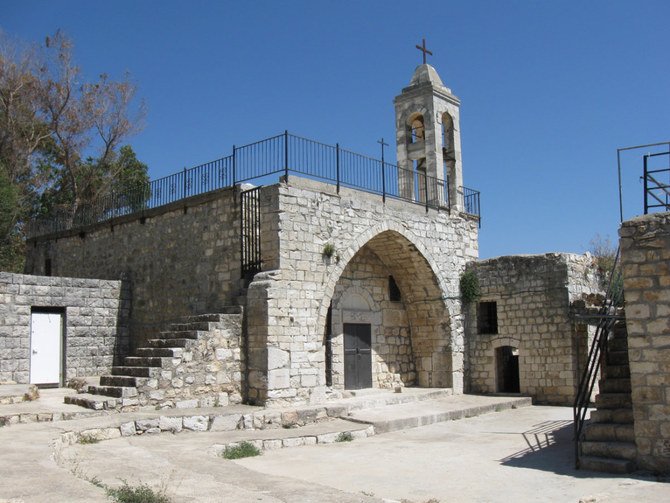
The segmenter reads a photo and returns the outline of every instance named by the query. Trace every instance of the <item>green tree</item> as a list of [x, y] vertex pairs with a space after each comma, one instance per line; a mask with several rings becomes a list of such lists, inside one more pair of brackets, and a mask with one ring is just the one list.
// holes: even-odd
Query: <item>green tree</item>
[[[23, 47], [0, 34], [0, 189], [5, 197], [0, 225], [0, 258], [0, 268], [7, 270], [20, 270], [23, 266], [13, 258], [21, 255], [27, 221], [37, 215], [62, 218], [71, 225], [99, 210], [101, 201], [111, 200], [113, 191], [138, 189], [148, 183], [146, 165], [139, 162], [130, 146], [120, 147], [125, 139], [140, 128], [144, 114], [143, 106], [132, 107], [135, 88], [127, 76], [122, 81], [113, 81], [103, 74], [93, 82], [82, 82], [81, 70], [72, 62], [72, 43], [61, 32], [47, 38], [43, 47]], [[141, 197], [134, 204], [143, 204]]]

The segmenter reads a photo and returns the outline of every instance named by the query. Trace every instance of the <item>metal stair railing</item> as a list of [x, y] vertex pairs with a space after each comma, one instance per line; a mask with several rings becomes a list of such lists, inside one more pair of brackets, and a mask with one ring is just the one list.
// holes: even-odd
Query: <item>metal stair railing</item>
[[580, 445], [586, 420], [586, 415], [591, 402], [591, 397], [607, 352], [608, 337], [612, 332], [616, 322], [625, 319], [620, 313], [623, 302], [623, 287], [621, 269], [619, 265], [619, 249], [617, 249], [613, 267], [609, 274], [608, 287], [605, 299], [597, 315], [598, 321], [595, 335], [591, 344], [586, 365], [581, 378], [573, 406], [575, 461], [575, 466], [579, 470], [580, 462]]

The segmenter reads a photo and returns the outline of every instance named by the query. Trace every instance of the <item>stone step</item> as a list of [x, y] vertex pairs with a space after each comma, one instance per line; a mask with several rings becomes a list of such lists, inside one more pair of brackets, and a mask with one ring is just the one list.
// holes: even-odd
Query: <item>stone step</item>
[[601, 393], [596, 396], [595, 405], [597, 409], [611, 409], [632, 408], [632, 401], [630, 393]]
[[196, 340], [205, 335], [206, 337], [207, 331], [199, 330], [168, 330], [159, 332], [154, 338], [149, 340], [176, 339], [187, 339]]
[[164, 358], [160, 357], [138, 356], [129, 356], [124, 358], [125, 366], [142, 367], [162, 367]]
[[183, 348], [179, 347], [160, 348], [154, 347], [145, 347], [143, 348], [138, 348], [135, 352], [135, 356], [148, 357], [158, 357], [177, 358], [181, 358], [183, 353]]
[[636, 446], [634, 443], [613, 441], [581, 441], [580, 446], [582, 455], [587, 456], [628, 460], [634, 460], [637, 454]]
[[112, 375], [124, 376], [143, 377], [147, 378], [156, 377], [160, 376], [160, 368], [144, 366], [114, 366], [111, 370]]
[[634, 462], [630, 460], [622, 459], [607, 458], [591, 456], [581, 456], [579, 460], [579, 468], [582, 470], [586, 470], [609, 473], [622, 474], [632, 473], [635, 468]]
[[628, 354], [628, 350], [622, 351], [618, 351], [608, 350], [606, 359], [607, 363], [607, 366], [622, 365], [629, 365]]
[[591, 441], [614, 441], [634, 443], [635, 439], [633, 424], [601, 423], [590, 423], [590, 422], [585, 425], [583, 436], [584, 434], [584, 440]]
[[115, 398], [107, 397], [85, 393], [81, 393], [79, 394], [64, 396], [64, 403], [83, 407], [94, 410], [116, 410], [117, 404], [121, 402]]
[[168, 338], [164, 339], [148, 339], [147, 344], [152, 348], [184, 348], [189, 346], [189, 344], [193, 343], [193, 339], [187, 338]]
[[440, 399], [386, 406], [350, 412], [346, 418], [358, 422], [372, 425], [376, 434], [408, 429], [441, 422], [476, 416], [492, 412], [532, 405], [532, 399], [528, 397], [492, 397], [488, 403], [482, 404], [480, 399], [476, 404], [468, 404], [471, 399], [467, 396], [463, 396]]
[[208, 331], [216, 328], [216, 322], [202, 321], [194, 321], [190, 322], [170, 324], [169, 332], [176, 331], [176, 332], [191, 331]]
[[115, 386], [88, 386], [88, 393], [94, 395], [100, 395], [113, 397], [118, 398], [132, 398], [137, 396], [138, 392], [135, 387]]
[[608, 340], [607, 346], [609, 351], [628, 351], [627, 337], [615, 337]]
[[622, 409], [610, 409], [592, 410], [590, 416], [591, 422], [598, 423], [607, 423], [630, 424], [634, 422], [633, 410], [629, 408], [624, 408]]
[[204, 321], [211, 322], [220, 322], [224, 320], [232, 315], [240, 315], [242, 312], [242, 306], [227, 306], [222, 308], [220, 313], [214, 313], [197, 315], [189, 316], [185, 318], [185, 322], [200, 322]]
[[599, 383], [599, 389], [601, 393], [631, 393], [631, 385], [630, 378], [607, 378], [605, 379], [601, 379]]
[[607, 378], [630, 378], [630, 368], [627, 363], [624, 365], [605, 365], [603, 372], [603, 376]]
[[107, 387], [137, 387], [138, 383], [138, 379], [143, 379], [132, 376], [114, 375], [106, 375], [100, 377], [100, 386]]

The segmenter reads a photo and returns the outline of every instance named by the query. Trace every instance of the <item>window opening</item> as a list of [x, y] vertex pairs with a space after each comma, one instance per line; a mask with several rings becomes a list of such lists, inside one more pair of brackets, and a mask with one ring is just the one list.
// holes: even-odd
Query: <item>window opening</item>
[[400, 302], [402, 299], [401, 292], [393, 276], [391, 274], [388, 279], [389, 287], [389, 297], [390, 301], [395, 302]]
[[497, 307], [496, 302], [480, 302], [478, 308], [478, 325], [480, 334], [498, 334]]

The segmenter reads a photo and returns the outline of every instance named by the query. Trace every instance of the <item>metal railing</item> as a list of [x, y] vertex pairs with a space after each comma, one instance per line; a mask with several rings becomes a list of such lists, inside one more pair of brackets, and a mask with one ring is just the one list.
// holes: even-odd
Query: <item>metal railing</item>
[[593, 391], [607, 354], [608, 338], [613, 331], [616, 322], [625, 319], [620, 313], [623, 305], [623, 279], [619, 262], [619, 249], [617, 251], [613, 267], [609, 274], [608, 287], [604, 302], [599, 311], [597, 317], [598, 321], [595, 334], [589, 350], [587, 362], [581, 377], [573, 405], [575, 465], [578, 470], [580, 464], [580, 444]]
[[[107, 195], [84, 207], [77, 208], [75, 212], [67, 211], [57, 212], [45, 218], [33, 220], [28, 227], [28, 238], [64, 230], [78, 228], [155, 208], [193, 196], [253, 180], [263, 182], [272, 175], [293, 173], [336, 185], [338, 193], [342, 186], [380, 195], [385, 202], [387, 198], [398, 199], [431, 208], [451, 208], [449, 181], [430, 176], [421, 171], [404, 170], [396, 165], [341, 148], [339, 144], [333, 146], [284, 132], [279, 135], [239, 147], [235, 146], [231, 155], [152, 181], [136, 191]], [[460, 206], [465, 213], [480, 218], [480, 192], [464, 187], [457, 187], [461, 197]]]
[[[670, 167], [658, 169], [652, 169], [649, 165], [652, 160], [662, 157], [668, 157], [670, 160], [670, 152], [659, 152], [661, 153], [647, 154], [643, 156], [643, 173], [644, 197], [644, 214], [648, 214], [652, 210], [660, 209], [662, 211], [670, 211]], [[669, 181], [665, 182], [660, 180], [665, 173]]]
[[250, 281], [257, 272], [261, 271], [262, 266], [261, 247], [261, 235], [260, 226], [261, 222], [260, 207], [260, 186], [252, 189], [241, 192], [240, 197], [241, 206], [240, 215], [240, 225], [241, 267], [242, 278]]

